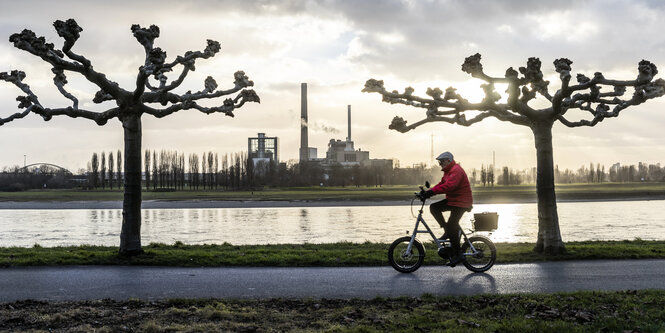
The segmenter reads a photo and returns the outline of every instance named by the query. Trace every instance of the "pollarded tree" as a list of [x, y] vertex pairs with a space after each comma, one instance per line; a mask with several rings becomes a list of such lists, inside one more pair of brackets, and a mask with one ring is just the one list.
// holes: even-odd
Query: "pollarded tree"
[[[481, 86], [485, 94], [481, 102], [471, 103], [458, 94], [454, 88], [447, 88], [445, 92], [438, 88], [428, 88], [426, 98], [413, 95], [414, 89], [408, 86], [403, 93], [385, 90], [383, 81], [371, 79], [367, 81], [363, 91], [381, 93], [384, 102], [402, 104], [425, 109], [425, 118], [410, 125], [401, 117], [395, 117], [389, 127], [400, 132], [406, 132], [426, 123], [441, 122], [469, 126], [491, 117], [514, 124], [529, 127], [534, 135], [537, 160], [538, 234], [535, 252], [554, 254], [566, 252], [560, 233], [555, 193], [552, 140], [552, 126], [557, 121], [568, 127], [593, 126], [607, 118], [617, 117], [621, 111], [631, 106], [638, 105], [650, 99], [662, 96], [665, 92], [665, 80], [653, 80], [658, 71], [655, 65], [645, 60], [639, 61], [637, 78], [633, 80], [610, 80], [598, 72], [591, 78], [577, 73], [576, 84], [571, 84], [571, 61], [564, 58], [555, 60], [554, 65], [561, 81], [561, 87], [552, 95], [549, 91], [549, 81], [544, 81], [540, 59], [530, 57], [526, 67], [520, 67], [518, 72], [511, 67], [506, 70], [504, 77], [490, 77], [483, 72], [480, 53], [465, 59], [462, 70], [473, 77], [486, 81]], [[590, 118], [579, 120], [569, 120], [567, 113], [574, 110], [580, 111]], [[503, 96], [495, 91], [495, 84], [507, 84], [506, 99], [502, 101]], [[537, 98], [550, 104], [545, 108], [536, 108], [528, 104]], [[632, 96], [623, 98], [628, 87], [632, 88]], [[601, 92], [602, 87], [609, 87], [611, 91]]]
[[[170, 62], [166, 62], [166, 52], [153, 44], [160, 34], [159, 28], [152, 24], [148, 29], [133, 24], [130, 30], [145, 50], [145, 62], [138, 70], [135, 87], [124, 89], [101, 73], [96, 71], [90, 61], [72, 50], [82, 30], [74, 19], [53, 22], [59, 36], [65, 40], [61, 50], [29, 30], [14, 34], [9, 38], [15, 47], [33, 54], [51, 65], [54, 75], [54, 83], [60, 93], [72, 102], [71, 106], [52, 108], [42, 105], [28, 86], [21, 83], [25, 75], [20, 73], [0, 77], [20, 87], [28, 96], [19, 97], [20, 108], [39, 114], [46, 120], [60, 115], [91, 120], [102, 126], [115, 117], [121, 122], [124, 132], [124, 183], [123, 220], [120, 239], [120, 254], [130, 255], [142, 252], [140, 232], [141, 228], [141, 146], [142, 132], [141, 117], [146, 114], [159, 118], [184, 110], [197, 110], [206, 114], [221, 113], [233, 117], [233, 111], [248, 102], [259, 102], [259, 97], [252, 89], [244, 89], [254, 85], [242, 71], [234, 73], [234, 87], [227, 90], [217, 90], [217, 82], [211, 77], [207, 77], [202, 90], [196, 92], [174, 93], [175, 89], [179, 87], [190, 71], [195, 71], [195, 60], [211, 58], [221, 50], [218, 41], [208, 40], [204, 51], [189, 51]], [[66, 90], [67, 72], [81, 75], [99, 88], [92, 102], [99, 104], [108, 101], [114, 102], [115, 106], [100, 112], [80, 109], [78, 99]], [[226, 98], [217, 106], [208, 107], [197, 103], [202, 100], [211, 100], [236, 93], [234, 98]], [[171, 81], [167, 76], [177, 69], [181, 72]]]

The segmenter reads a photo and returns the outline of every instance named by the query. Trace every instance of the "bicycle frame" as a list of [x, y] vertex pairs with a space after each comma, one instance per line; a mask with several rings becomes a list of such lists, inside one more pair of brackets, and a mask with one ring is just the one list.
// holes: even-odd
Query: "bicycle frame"
[[[449, 247], [450, 240], [441, 240], [436, 237], [422, 216], [425, 200], [421, 200], [422, 204], [418, 211], [419, 213], [416, 219], [416, 223], [411, 236], [411, 240], [410, 240], [406, 250], [408, 254], [411, 252], [413, 244], [416, 238], [417, 234], [422, 233], [428, 233], [432, 238], [437, 245], [437, 250], [446, 247], [447, 244]], [[461, 228], [460, 229], [458, 237], [464, 237], [464, 243], [468, 243], [469, 246], [472, 252], [464, 255], [472, 255], [477, 252], [472, 243], [469, 241], [467, 236]], [[420, 224], [425, 226], [426, 230], [420, 230]]]

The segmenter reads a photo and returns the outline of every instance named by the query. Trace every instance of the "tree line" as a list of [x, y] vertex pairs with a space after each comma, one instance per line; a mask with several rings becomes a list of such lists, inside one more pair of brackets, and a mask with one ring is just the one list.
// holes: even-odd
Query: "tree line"
[[[94, 189], [101, 187], [104, 190], [107, 185], [110, 189], [114, 189], [114, 183], [119, 190], [123, 186], [122, 161], [122, 155], [120, 150], [118, 150], [115, 159], [112, 151], [108, 153], [108, 160], [106, 154], [102, 152], [101, 154], [93, 153], [91, 160], [87, 164], [87, 187]], [[114, 165], [118, 166], [116, 167], [117, 173], [114, 170]]]
[[[226, 190], [243, 188], [250, 185], [246, 165], [246, 152], [220, 155], [212, 152], [205, 152], [200, 156], [195, 153], [187, 155], [178, 151], [168, 150], [145, 150], [143, 156], [142, 187], [148, 190], [158, 191], [173, 190], [199, 190], [222, 189]], [[107, 160], [106, 153], [93, 153], [92, 157], [88, 164], [86, 172], [88, 176], [88, 186], [93, 189], [108, 187], [113, 190], [114, 182], [120, 189], [123, 175], [120, 171], [116, 173], [113, 172], [113, 153], [109, 151]], [[118, 170], [121, 170], [121, 156], [119, 150], [116, 155], [117, 159]]]
[[[559, 184], [582, 183], [601, 183], [610, 182], [614, 183], [623, 182], [665, 182], [665, 166], [661, 166], [660, 163], [654, 164], [649, 164], [640, 162], [638, 165], [622, 165], [618, 162], [607, 169], [604, 165], [591, 163], [587, 166], [583, 165], [574, 170], [568, 169], [560, 169], [558, 165], [555, 166], [554, 175], [555, 183]], [[509, 185], [534, 184], [536, 180], [537, 172], [535, 167], [527, 169], [519, 170], [504, 166], [501, 170], [497, 177], [496, 184], [505, 186]], [[482, 166], [480, 173], [476, 169], [472, 169], [469, 179], [473, 185], [494, 186], [491, 174], [492, 168]], [[480, 179], [475, 175], [480, 174]]]
[[[440, 180], [442, 173], [437, 165], [430, 167], [421, 163], [409, 167], [363, 166], [344, 167], [340, 163], [325, 167], [318, 163], [299, 163], [294, 160], [283, 163], [268, 161], [253, 162], [245, 152], [222, 154], [210, 152], [187, 154], [171, 150], [145, 150], [143, 156], [142, 187], [147, 190], [158, 191], [189, 190], [249, 190], [267, 187], [323, 186], [359, 186], [408, 185], [422, 184], [426, 180], [434, 184]], [[4, 167], [0, 175], [0, 191], [16, 191], [45, 188], [123, 189], [122, 156], [120, 150], [113, 152], [93, 153], [86, 169], [78, 170], [78, 174], [72, 175], [43, 166], [27, 170], [18, 166]], [[665, 168], [659, 164], [622, 165], [618, 163], [607, 168], [603, 165], [590, 163], [574, 170], [555, 167], [555, 179], [558, 184], [579, 183], [627, 182], [665, 182]], [[536, 167], [519, 170], [504, 166], [496, 170], [490, 165], [482, 165], [480, 169], [472, 168], [467, 171], [472, 186], [506, 186], [536, 183]]]

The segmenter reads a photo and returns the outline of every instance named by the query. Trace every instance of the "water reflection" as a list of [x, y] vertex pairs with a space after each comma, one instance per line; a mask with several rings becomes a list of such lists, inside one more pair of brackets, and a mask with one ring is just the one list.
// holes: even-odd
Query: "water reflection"
[[314, 235], [311, 234], [310, 221], [308, 218], [308, 210], [306, 209], [302, 209], [300, 210], [299, 219], [299, 226], [300, 232], [308, 238], [310, 238]]
[[[319, 243], [346, 241], [359, 243], [364, 241], [389, 242], [413, 228], [414, 219], [408, 206], [355, 206], [351, 207], [244, 208], [210, 209], [148, 209], [142, 211], [142, 233], [144, 245], [152, 242], [171, 243], [178, 241], [191, 244], [215, 243], [250, 244]], [[97, 210], [0, 210], [0, 246], [31, 246], [36, 243], [45, 246], [88, 244], [118, 245], [122, 216], [121, 210], [101, 209]], [[651, 239], [665, 240], [665, 201], [582, 202], [558, 204], [561, 232], [565, 241], [595, 240]], [[499, 214], [499, 229], [490, 236], [497, 242], [534, 242], [537, 234], [537, 204], [502, 204], [497, 205], [476, 205], [474, 213], [493, 211]], [[460, 223], [463, 228], [470, 229], [473, 214], [465, 214]], [[432, 217], [425, 213], [425, 218], [436, 233], [440, 231]]]

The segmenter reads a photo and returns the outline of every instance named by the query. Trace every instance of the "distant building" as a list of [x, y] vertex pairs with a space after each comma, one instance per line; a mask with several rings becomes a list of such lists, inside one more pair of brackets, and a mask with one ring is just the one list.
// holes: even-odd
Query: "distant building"
[[326, 154], [326, 163], [339, 163], [345, 166], [361, 165], [365, 161], [369, 160], [369, 151], [354, 150], [354, 142], [350, 140], [345, 141], [330, 139], [328, 146], [328, 150]]
[[391, 170], [393, 169], [393, 160], [391, 159], [368, 159], [361, 162], [361, 165], [365, 167], [384, 169]]
[[248, 157], [253, 160], [254, 165], [262, 161], [267, 163], [273, 160], [275, 163], [279, 163], [278, 146], [278, 137], [266, 137], [264, 133], [258, 133], [258, 137], [248, 138]]

